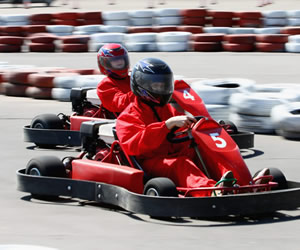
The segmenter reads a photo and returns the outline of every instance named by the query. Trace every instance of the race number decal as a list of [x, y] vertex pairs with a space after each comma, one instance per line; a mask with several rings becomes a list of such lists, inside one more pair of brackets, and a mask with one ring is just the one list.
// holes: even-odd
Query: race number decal
[[210, 133], [211, 138], [215, 141], [216, 146], [219, 148], [225, 148], [227, 144], [225, 140], [223, 138], [219, 137], [219, 133]]
[[184, 90], [183, 93], [183, 97], [186, 99], [192, 99], [190, 100], [195, 101], [195, 97], [192, 95], [186, 90]]

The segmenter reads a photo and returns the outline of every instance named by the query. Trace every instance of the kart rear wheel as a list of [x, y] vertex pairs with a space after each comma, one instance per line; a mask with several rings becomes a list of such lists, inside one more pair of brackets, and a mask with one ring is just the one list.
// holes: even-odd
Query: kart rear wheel
[[[29, 175], [38, 176], [58, 177], [65, 178], [67, 177], [66, 170], [63, 163], [62, 162], [59, 158], [52, 156], [42, 156], [31, 159], [26, 166], [25, 174]], [[31, 193], [32, 197], [40, 199], [49, 200], [57, 199], [57, 196], [51, 196], [47, 195], [35, 194]]]
[[[31, 128], [42, 129], [63, 129], [63, 122], [57, 115], [53, 114], [42, 114], [33, 118], [33, 119], [30, 126]], [[35, 143], [38, 147], [47, 148], [52, 148], [56, 146], [57, 145], [47, 144]]]
[[157, 177], [150, 180], [146, 183], [144, 190], [144, 194], [150, 196], [165, 196], [176, 197], [178, 196], [178, 192], [174, 183], [168, 178], [161, 177]]

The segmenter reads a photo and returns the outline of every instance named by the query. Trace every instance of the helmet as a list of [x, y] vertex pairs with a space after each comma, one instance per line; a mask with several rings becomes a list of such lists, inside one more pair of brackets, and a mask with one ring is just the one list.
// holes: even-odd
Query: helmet
[[153, 58], [145, 58], [136, 63], [132, 71], [130, 80], [130, 84], [132, 92], [140, 99], [144, 102], [152, 106], [163, 106], [167, 104], [170, 100], [174, 91], [173, 74], [171, 70], [167, 64], [163, 61], [159, 59]]
[[99, 68], [102, 74], [104, 74], [108, 76], [112, 76], [112, 77], [121, 79], [126, 77], [128, 75], [129, 67], [129, 59], [127, 50], [121, 45], [119, 44], [109, 43], [111, 44], [106, 44], [102, 46], [98, 52], [97, 56], [97, 60]]

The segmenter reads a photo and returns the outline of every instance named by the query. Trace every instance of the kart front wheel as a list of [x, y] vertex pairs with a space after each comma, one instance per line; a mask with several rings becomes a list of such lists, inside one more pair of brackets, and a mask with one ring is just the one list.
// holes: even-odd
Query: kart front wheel
[[[42, 114], [33, 118], [33, 119], [30, 126], [31, 128], [40, 129], [63, 129], [64, 125], [63, 122], [57, 115], [53, 114]], [[36, 143], [37, 146], [44, 148], [51, 148], [56, 146], [57, 145]]]
[[146, 195], [153, 196], [165, 196], [176, 197], [178, 196], [178, 192], [174, 183], [169, 178], [159, 177], [158, 178], [154, 178], [148, 181], [145, 186], [144, 190], [144, 194]]
[[[52, 156], [42, 156], [31, 159], [26, 166], [25, 174], [29, 175], [38, 176], [57, 177], [66, 178], [67, 176], [66, 170], [64, 165], [60, 159], [56, 157]], [[56, 196], [43, 195], [33, 194], [32, 192], [32, 197], [43, 199], [51, 200], [57, 198]]]

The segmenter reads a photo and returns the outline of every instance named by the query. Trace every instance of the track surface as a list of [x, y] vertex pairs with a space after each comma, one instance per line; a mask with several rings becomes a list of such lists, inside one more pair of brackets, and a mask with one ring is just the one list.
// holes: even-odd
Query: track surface
[[[0, 96], [0, 157], [1, 161], [0, 188], [1, 205], [0, 222], [0, 244], [26, 244], [47, 246], [63, 250], [100, 249], [184, 249], [295, 249], [299, 249], [300, 211], [281, 211], [275, 214], [248, 218], [228, 218], [212, 220], [184, 218], [165, 221], [104, 207], [67, 200], [53, 203], [31, 199], [29, 195], [16, 191], [16, 170], [25, 167], [27, 162], [33, 157], [41, 155], [54, 155], [62, 157], [79, 153], [74, 149], [46, 150], [34, 148], [32, 144], [23, 142], [23, 126], [29, 124], [34, 116], [43, 113], [71, 113], [71, 103]], [[259, 83], [299, 83], [299, 54], [277, 53], [245, 53], [221, 53], [130, 53], [131, 64], [144, 57], [158, 57], [169, 63], [175, 74], [190, 77], [204, 77], [211, 78], [238, 77], [254, 79]], [[255, 149], [242, 152], [252, 173], [264, 167], [279, 167], [289, 180], [300, 181], [300, 141], [287, 141], [279, 136], [263, 135], [255, 135]], [[41, 66], [61, 66], [73, 68], [96, 68], [96, 53], [76, 54], [39, 54], [19, 53], [17, 54], [1, 54], [1, 61], [6, 61], [10, 64], [27, 64]], [[255, 6], [256, 1], [243, 0], [244, 6], [233, 0], [222, 0], [216, 9], [235, 9], [246, 10], [250, 6]], [[265, 8], [292, 9], [300, 9], [299, 3], [291, 0], [277, 1], [275, 5]], [[198, 1], [170, 1], [166, 7], [182, 7], [184, 2], [186, 7], [197, 7]], [[21, 8], [13, 9], [0, 5], [0, 13], [17, 13]], [[125, 3], [114, 6], [107, 6], [103, 0], [99, 7], [104, 6], [108, 9], [126, 8]], [[136, 9], [143, 8], [145, 3], [132, 0], [127, 4], [128, 8], [135, 3]], [[36, 7], [25, 11], [48, 12], [45, 8]], [[86, 0], [86, 10], [92, 9], [94, 0]], [[60, 7], [51, 7], [50, 11], [67, 10]]]

